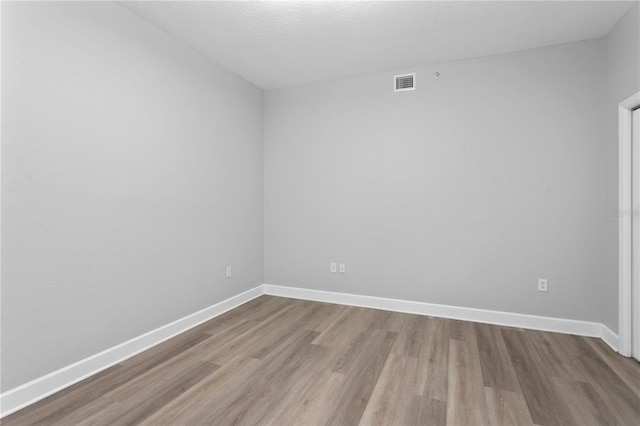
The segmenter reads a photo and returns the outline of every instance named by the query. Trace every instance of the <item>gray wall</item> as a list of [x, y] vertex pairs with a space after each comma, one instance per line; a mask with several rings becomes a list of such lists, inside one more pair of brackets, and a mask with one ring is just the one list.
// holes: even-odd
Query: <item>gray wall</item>
[[640, 90], [640, 7], [637, 3], [618, 23], [607, 36], [605, 40], [605, 86], [606, 90], [605, 109], [605, 143], [606, 149], [604, 158], [606, 170], [606, 186], [605, 203], [603, 215], [605, 238], [603, 248], [604, 270], [602, 301], [603, 323], [614, 331], [618, 331], [618, 218], [614, 215], [606, 215], [607, 211], [616, 211], [618, 207], [618, 104]]
[[[265, 92], [264, 180], [265, 213], [265, 283], [600, 322], [602, 263], [602, 200], [604, 192], [602, 127], [603, 83], [603, 40], [597, 40], [439, 65], [440, 79], [433, 78], [434, 66], [403, 70], [417, 73], [417, 91], [394, 93], [392, 89], [393, 72], [276, 90]], [[329, 273], [329, 261], [347, 262], [346, 275]], [[549, 279], [549, 293], [537, 292], [537, 278]]]
[[[262, 91], [196, 53], [130, 12], [111, 2], [47, 3], [2, 3], [2, 390], [6, 390], [256, 286], [262, 282]], [[233, 278], [224, 279], [225, 265], [233, 266]]]
[[[595, 321], [617, 330], [617, 221], [604, 216], [604, 211], [617, 208], [617, 104], [640, 88], [640, 7], [633, 8], [605, 39], [406, 70], [417, 72], [417, 92], [392, 93], [392, 72], [266, 92], [263, 106], [262, 91], [193, 51], [136, 16], [111, 3], [2, 3], [2, 392], [243, 291], [262, 282], [360, 294]], [[347, 262], [347, 274], [329, 274], [329, 261]], [[549, 278], [549, 294], [536, 292], [536, 279]], [[233, 278], [224, 279], [224, 267], [233, 265]]]

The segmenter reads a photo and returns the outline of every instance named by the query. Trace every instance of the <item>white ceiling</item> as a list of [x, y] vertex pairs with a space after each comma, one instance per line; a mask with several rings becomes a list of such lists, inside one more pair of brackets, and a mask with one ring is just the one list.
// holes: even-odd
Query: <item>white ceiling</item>
[[252, 2], [174, 1], [119, 2], [120, 3], [261, 88], [268, 89], [428, 64], [509, 52], [601, 37], [605, 35], [632, 6], [634, 2], [600, 1], [555, 1], [551, 2], [531, 1], [503, 2], [468, 1], [396, 2]]

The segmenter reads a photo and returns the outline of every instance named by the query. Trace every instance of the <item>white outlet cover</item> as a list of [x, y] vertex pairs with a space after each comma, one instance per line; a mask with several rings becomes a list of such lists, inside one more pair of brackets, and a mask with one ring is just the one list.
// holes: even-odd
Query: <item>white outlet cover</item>
[[538, 291], [545, 292], [549, 291], [548, 290], [548, 284], [547, 279], [539, 279], [538, 282]]
[[340, 263], [339, 266], [339, 272], [341, 273], [345, 273], [346, 271], [346, 267], [345, 263]]

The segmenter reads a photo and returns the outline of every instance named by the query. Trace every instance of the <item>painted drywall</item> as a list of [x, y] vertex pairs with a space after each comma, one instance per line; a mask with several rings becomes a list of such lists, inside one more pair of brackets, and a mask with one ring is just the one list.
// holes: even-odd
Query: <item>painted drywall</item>
[[[596, 40], [528, 51], [275, 90], [265, 91], [264, 152], [265, 282], [271, 284], [600, 322], [603, 170], [602, 166], [603, 40]], [[416, 72], [416, 91], [393, 93], [393, 75], [402, 72]], [[330, 273], [329, 262], [346, 262], [346, 274]], [[549, 292], [537, 292], [537, 278], [548, 278]]]
[[[262, 283], [262, 91], [207, 59], [129, 11], [111, 2], [2, 3], [2, 391], [9, 389], [225, 299]], [[232, 265], [232, 278], [225, 279], [225, 266]]]
[[604, 225], [603, 257], [604, 267], [602, 298], [602, 322], [611, 329], [617, 332], [618, 328], [618, 217], [616, 213], [618, 209], [618, 104], [640, 90], [640, 5], [636, 4], [617, 24], [605, 38], [605, 96], [605, 153], [604, 158], [606, 174], [606, 181], [604, 207], [602, 214]]

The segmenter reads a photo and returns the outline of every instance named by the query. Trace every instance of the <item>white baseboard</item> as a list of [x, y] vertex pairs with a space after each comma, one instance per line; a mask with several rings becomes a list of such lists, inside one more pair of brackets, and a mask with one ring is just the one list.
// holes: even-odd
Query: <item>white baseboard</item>
[[615, 333], [604, 324], [600, 324], [601, 326], [601, 334], [597, 337], [600, 337], [607, 345], [611, 347], [614, 351], [619, 352], [619, 339], [618, 334]]
[[618, 351], [618, 336], [605, 325], [598, 323], [479, 309], [384, 298], [264, 284], [230, 298], [82, 360], [10, 390], [0, 395], [0, 418], [6, 416], [135, 355], [263, 294], [315, 301], [431, 316], [570, 334], [602, 338], [613, 350]]
[[523, 328], [601, 338], [617, 352], [618, 336], [606, 326], [600, 323], [540, 316], [453, 306], [376, 297], [281, 286], [264, 284], [264, 293], [269, 295], [355, 306], [414, 314], [440, 317], [506, 326]]
[[0, 418], [8, 415], [78, 382], [177, 335], [186, 331], [204, 322], [251, 300], [263, 294], [263, 286], [261, 285], [151, 331], [53, 372], [10, 390], [0, 395]]

